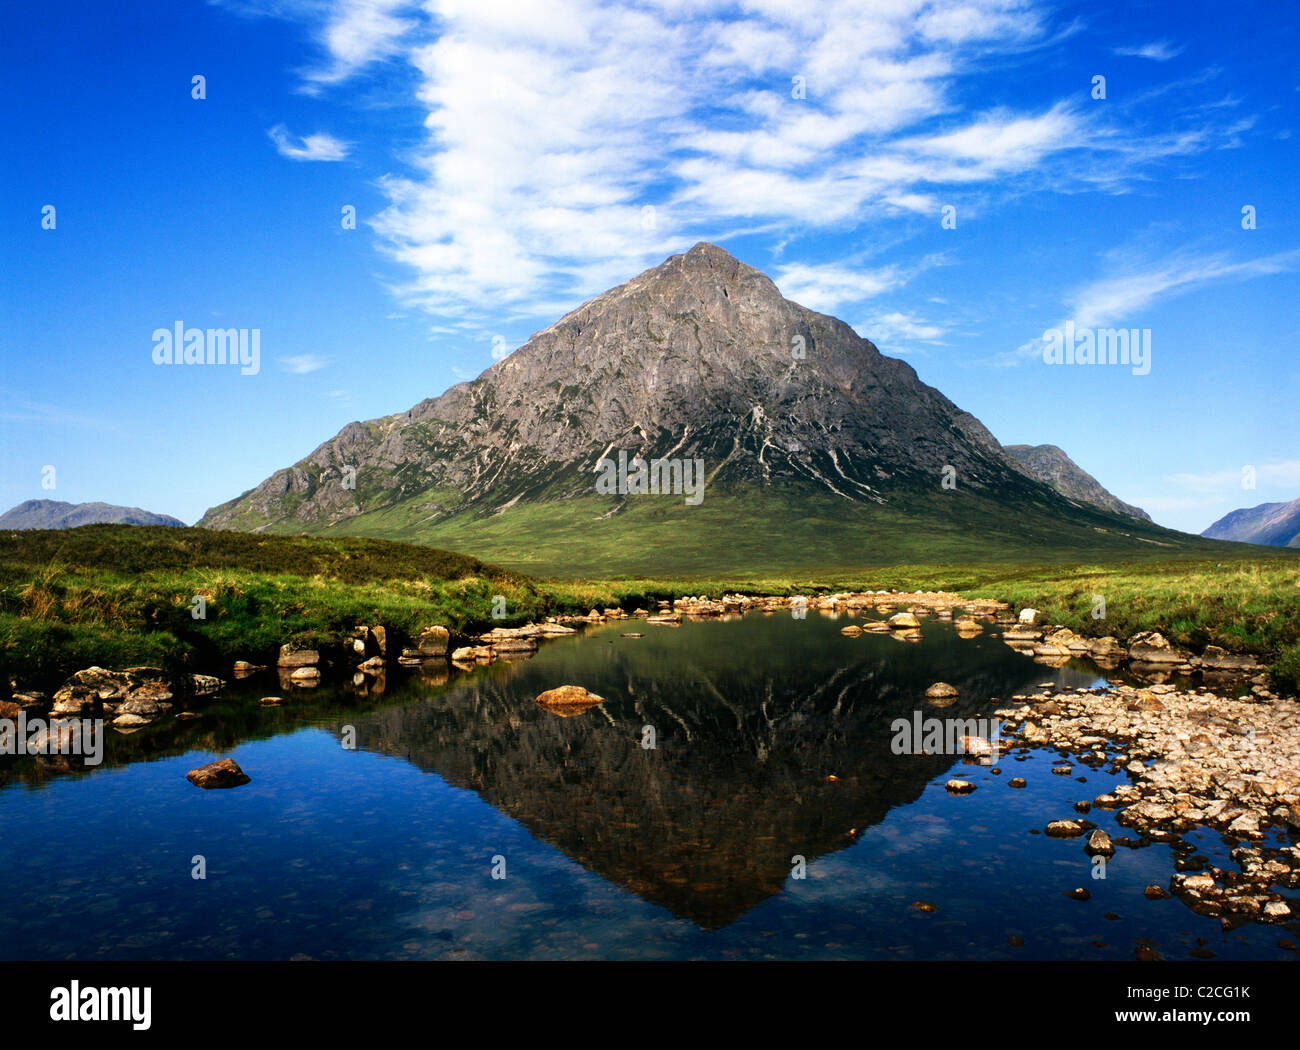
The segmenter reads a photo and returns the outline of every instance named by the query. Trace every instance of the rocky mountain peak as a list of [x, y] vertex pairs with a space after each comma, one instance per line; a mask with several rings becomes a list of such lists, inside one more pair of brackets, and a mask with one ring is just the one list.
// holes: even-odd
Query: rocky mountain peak
[[[564, 520], [568, 501], [584, 500], [583, 520], [603, 520], [628, 509], [627, 497], [596, 492], [592, 473], [601, 461], [622, 452], [648, 460], [679, 458], [701, 463], [714, 499], [742, 491], [782, 505], [812, 497], [844, 503], [846, 516], [891, 504], [897, 514], [930, 514], [945, 475], [995, 507], [1023, 502], [1064, 507], [1070, 506], [1011, 459], [979, 421], [920, 380], [909, 364], [885, 356], [844, 322], [785, 299], [770, 278], [714, 244], [702, 242], [575, 308], [477, 377], [395, 416], [349, 425], [306, 458], [238, 498], [208, 512], [200, 524], [215, 527], [321, 530], [344, 526], [390, 536], [383, 521], [414, 521], [419, 535], [434, 535], [441, 523], [517, 515], [531, 507]], [[352, 489], [339, 482], [348, 471], [358, 479]]]

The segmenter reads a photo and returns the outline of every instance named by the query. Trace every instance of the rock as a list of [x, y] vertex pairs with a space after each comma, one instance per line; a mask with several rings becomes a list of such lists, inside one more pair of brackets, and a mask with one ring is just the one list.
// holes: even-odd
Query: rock
[[387, 665], [385, 659], [381, 656], [374, 656], [364, 661], [358, 666], [358, 670], [365, 674], [376, 675], [385, 673]]
[[900, 612], [889, 617], [888, 624], [891, 629], [896, 630], [908, 630], [919, 629], [920, 623], [916, 616], [909, 612]]
[[237, 660], [233, 662], [232, 670], [236, 677], [241, 677], [262, 671], [266, 669], [264, 665], [256, 665], [250, 662], [242, 660]]
[[493, 654], [505, 654], [532, 653], [537, 651], [538, 645], [536, 638], [527, 636], [520, 636], [511, 638], [503, 638], [492, 643], [490, 647]]
[[[18, 709], [25, 710], [29, 718], [35, 716], [42, 715], [51, 709], [51, 700], [44, 692], [36, 691], [26, 691], [24, 692], [14, 692], [10, 700], [5, 702], [11, 704]], [[17, 717], [15, 713], [12, 717]]]
[[937, 682], [928, 687], [925, 693], [926, 698], [938, 706], [947, 706], [942, 702], [951, 703], [960, 695], [955, 687], [945, 682]]
[[277, 665], [283, 668], [293, 668], [318, 665], [320, 658], [319, 651], [299, 643], [291, 642], [285, 644], [280, 647]]
[[1034, 624], [1039, 611], [1029, 607], [1021, 609], [1018, 615], [1017, 622], [1021, 624], [1030, 625]]
[[603, 702], [603, 698], [579, 686], [565, 685], [544, 692], [535, 699], [538, 705], [549, 711], [562, 717], [570, 717], [582, 713], [595, 705]]
[[1258, 818], [1254, 813], [1244, 813], [1230, 823], [1227, 830], [1231, 834], [1249, 837], [1261, 837]]
[[267, 696], [259, 699], [259, 704], [262, 706], [280, 706], [282, 703], [282, 698], [277, 696]]
[[1165, 711], [1165, 706], [1151, 690], [1139, 690], [1127, 706], [1128, 711]]
[[1216, 887], [1215, 878], [1206, 874], [1189, 874], [1181, 875], [1175, 874], [1174, 879], [1174, 884], [1177, 889], [1191, 893], [1200, 894], [1214, 891]]
[[450, 642], [450, 633], [447, 628], [439, 625], [427, 627], [420, 631], [416, 639], [415, 647], [423, 657], [444, 657], [448, 653]]
[[911, 904], [912, 908], [920, 912], [929, 913], [937, 912], [939, 910], [937, 905], [927, 901], [916, 901]]
[[1144, 890], [1144, 895], [1151, 900], [1168, 899], [1171, 895], [1162, 887], [1154, 884], [1150, 884]]
[[127, 713], [117, 715], [111, 723], [116, 727], [138, 727], [150, 724], [153, 719], [134, 714]]
[[250, 778], [242, 770], [234, 760], [222, 759], [190, 771], [185, 777], [193, 784], [204, 789], [227, 788], [236, 787], [250, 782]]
[[189, 677], [190, 691], [195, 696], [214, 696], [221, 692], [225, 683], [218, 677], [192, 673]]
[[1151, 664], [1180, 664], [1189, 662], [1190, 655], [1175, 648], [1157, 630], [1138, 633], [1129, 640], [1128, 655], [1130, 660]]
[[1287, 903], [1280, 901], [1274, 901], [1264, 904], [1263, 913], [1268, 919], [1282, 920], [1288, 918], [1292, 912], [1291, 908]]
[[639, 632], [627, 632], [621, 634], [621, 637], [634, 639], [643, 637], [643, 634]]
[[1193, 663], [1198, 666], [1215, 670], [1225, 670], [1251, 672], [1258, 670], [1260, 665], [1254, 656], [1247, 654], [1236, 654], [1214, 645], [1208, 645], [1203, 653], [1198, 657], [1194, 658]]
[[1090, 899], [1091, 895], [1087, 889], [1083, 888], [1077, 888], [1066, 892], [1062, 895], [1070, 899], [1081, 901], [1086, 901]]
[[976, 785], [971, 782], [953, 778], [947, 781], [944, 788], [951, 794], [968, 794], [976, 790]]
[[1008, 786], [1017, 789], [1022, 789], [1026, 787], [1028, 782], [1023, 778], [1015, 777], [1008, 780]]
[[1109, 856], [1115, 852], [1114, 847], [1107, 833], [1102, 828], [1096, 828], [1091, 833], [1085, 846], [1085, 851], [1090, 855], [1100, 855]]
[[855, 638], [863, 633], [861, 627], [854, 625], [849, 625], [841, 628], [840, 634]]
[[305, 681], [309, 681], [314, 682], [319, 680], [321, 676], [319, 669], [313, 666], [300, 666], [293, 670], [290, 675], [291, 680], [296, 682]]
[[1057, 820], [1048, 823], [1045, 829], [1046, 834], [1051, 837], [1067, 838], [1081, 836], [1084, 832], [1084, 828], [1078, 822], [1071, 820]]

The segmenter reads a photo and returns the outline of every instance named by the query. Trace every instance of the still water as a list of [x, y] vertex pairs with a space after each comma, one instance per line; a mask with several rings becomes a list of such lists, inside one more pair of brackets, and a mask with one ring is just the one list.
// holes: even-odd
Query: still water
[[[1007, 648], [992, 629], [970, 641], [931, 621], [916, 645], [879, 635], [841, 636], [845, 618], [753, 614], [668, 628], [624, 620], [543, 644], [532, 660], [494, 665], [444, 682], [389, 674], [383, 694], [360, 697], [339, 686], [282, 694], [273, 676], [235, 683], [192, 724], [162, 723], [127, 737], [110, 731], [104, 764], [89, 772], [49, 775], [29, 765], [0, 768], [0, 957], [7, 959], [1131, 959], [1142, 944], [1169, 958], [1296, 958], [1276, 944], [1288, 931], [1251, 925], [1231, 931], [1171, 900], [1146, 900], [1144, 886], [1168, 883], [1175, 857], [1168, 844], [1120, 850], [1096, 880], [1081, 841], [1033, 833], [1126, 778], [1076, 763], [1073, 777], [1051, 776], [1056, 750], [1003, 753], [994, 770], [958, 756], [895, 754], [891, 724], [899, 717], [991, 717], [998, 701], [1042, 682], [1091, 687], [1100, 679], [1082, 663], [1049, 670]], [[185, 772], [219, 757], [232, 757], [253, 780], [239, 789], [203, 791], [186, 782]], [[537, 694], [561, 684], [583, 685], [607, 700], [573, 717], [558, 717], [535, 704]], [[1184, 836], [1215, 863], [1231, 866], [1220, 836], [1206, 830]], [[926, 705], [923, 691], [938, 679], [960, 688], [958, 704], [941, 710]], [[943, 785], [954, 774], [978, 785], [973, 795], [950, 796]], [[1106, 810], [1087, 816], [1113, 836], [1127, 834]], [[267, 693], [285, 695], [282, 708], [258, 708]], [[1087, 902], [1063, 896], [1078, 886], [1090, 890]]]

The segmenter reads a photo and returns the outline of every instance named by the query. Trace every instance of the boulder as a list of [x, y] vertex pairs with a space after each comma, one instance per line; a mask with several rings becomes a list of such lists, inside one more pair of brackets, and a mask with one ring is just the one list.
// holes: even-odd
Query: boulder
[[417, 637], [415, 647], [423, 657], [445, 657], [449, 651], [450, 639], [450, 632], [446, 627], [435, 625], [421, 629]]
[[854, 625], [849, 625], [841, 628], [840, 634], [851, 637], [855, 637], [859, 636], [863, 633], [861, 627]]
[[919, 629], [920, 623], [916, 616], [912, 613], [908, 612], [901, 612], [890, 616], [888, 622], [891, 629], [898, 630], [908, 630]]
[[1128, 645], [1128, 655], [1130, 660], [1150, 664], [1179, 664], [1188, 662], [1190, 655], [1173, 647], [1158, 630], [1139, 633], [1131, 638]]
[[1090, 855], [1099, 855], [1108, 856], [1114, 853], [1114, 847], [1107, 833], [1102, 828], [1096, 828], [1091, 833], [1085, 846], [1085, 851]]
[[603, 698], [579, 686], [565, 685], [542, 692], [536, 699], [537, 704], [547, 710], [562, 717], [569, 717], [579, 714], [598, 704], [603, 702]]
[[1260, 665], [1254, 656], [1247, 654], [1241, 654], [1231, 653], [1221, 647], [1209, 645], [1201, 655], [1193, 659], [1192, 663], [1196, 666], [1216, 670], [1226, 670], [1248, 672], [1258, 671]]
[[1045, 829], [1047, 835], [1060, 838], [1077, 837], [1084, 833], [1084, 827], [1074, 820], [1056, 820], [1048, 823]]
[[246, 775], [233, 759], [222, 759], [190, 771], [185, 777], [193, 784], [203, 789], [233, 788], [248, 783], [251, 778]]
[[1034, 624], [1039, 611], [1029, 607], [1021, 609], [1018, 615], [1017, 622], [1021, 624], [1030, 625]]
[[977, 785], [970, 782], [954, 778], [947, 781], [945, 785], [945, 790], [951, 794], [968, 794], [976, 790]]
[[293, 668], [317, 665], [320, 661], [320, 655], [319, 651], [299, 643], [292, 642], [281, 645], [277, 662], [279, 667], [286, 668]]

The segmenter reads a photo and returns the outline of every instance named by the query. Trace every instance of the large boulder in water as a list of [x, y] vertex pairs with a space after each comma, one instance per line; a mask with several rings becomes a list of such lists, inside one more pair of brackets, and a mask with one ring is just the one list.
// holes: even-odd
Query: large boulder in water
[[579, 686], [565, 685], [544, 692], [535, 699], [538, 705], [549, 711], [562, 717], [570, 717], [581, 713], [602, 702], [604, 699]]
[[247, 783], [251, 780], [232, 759], [222, 759], [191, 771], [186, 775], [186, 779], [197, 786], [206, 789], [230, 788], [240, 786]]

